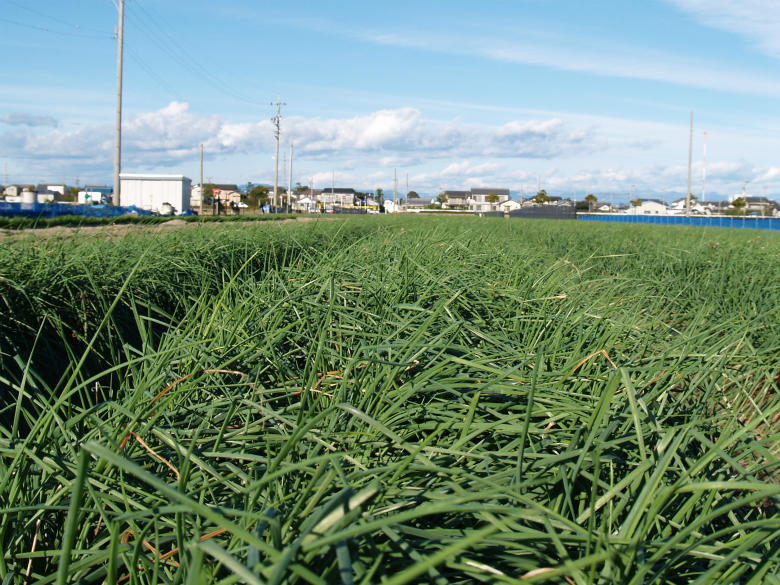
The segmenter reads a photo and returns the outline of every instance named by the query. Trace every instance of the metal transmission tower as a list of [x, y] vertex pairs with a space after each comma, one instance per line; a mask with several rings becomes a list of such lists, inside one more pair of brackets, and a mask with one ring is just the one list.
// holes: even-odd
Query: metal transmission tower
[[271, 103], [271, 105], [276, 105], [277, 109], [277, 114], [270, 119], [274, 125], [274, 133], [276, 144], [275, 162], [274, 185], [273, 200], [275, 208], [278, 208], [279, 204], [278, 195], [278, 172], [280, 131], [280, 124], [282, 119], [281, 114], [281, 106], [287, 104], [282, 102], [278, 98], [276, 103]]
[[119, 16], [119, 20], [117, 29], [118, 51], [117, 74], [117, 86], [116, 109], [114, 159], [114, 184], [113, 188], [114, 194], [113, 205], [121, 205], [121, 188], [120, 181], [121, 159], [121, 131], [122, 109], [122, 88], [123, 66], [123, 40], [124, 18], [124, 0], [119, 0], [118, 4]]

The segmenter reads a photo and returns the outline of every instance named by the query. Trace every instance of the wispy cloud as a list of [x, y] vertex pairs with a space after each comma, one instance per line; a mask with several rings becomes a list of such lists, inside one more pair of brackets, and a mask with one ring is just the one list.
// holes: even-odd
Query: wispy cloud
[[666, 0], [681, 10], [690, 14], [701, 23], [710, 27], [738, 34], [745, 38], [763, 54], [780, 60], [780, 4], [775, 0]]
[[46, 127], [58, 127], [58, 122], [55, 118], [48, 116], [40, 116], [27, 113], [18, 112], [14, 112], [0, 116], [0, 123], [2, 123], [13, 126]]
[[[602, 41], [603, 49], [587, 48], [587, 43], [571, 48], [541, 41], [519, 42], [506, 38], [479, 39], [460, 36], [449, 36], [430, 31], [414, 31], [407, 33], [370, 33], [360, 30], [340, 29], [334, 28], [329, 33], [346, 35], [368, 43], [457, 55], [479, 57], [496, 61], [551, 68], [559, 70], [619, 78], [639, 79], [734, 93], [780, 96], [780, 81], [771, 79], [762, 72], [728, 69], [717, 63], [634, 46], [609, 45]], [[767, 47], [780, 47], [780, 35], [770, 36], [771, 27], [767, 27], [762, 42]], [[699, 0], [679, 0], [680, 3], [694, 3]], [[774, 15], [770, 14], [769, 22], [776, 22]], [[780, 23], [775, 23], [774, 30], [778, 30]], [[759, 23], [755, 23], [754, 31], [759, 29]], [[728, 18], [724, 10], [723, 23]], [[717, 0], [724, 5], [727, 0]], [[745, 32], [750, 28], [745, 24]], [[758, 17], [757, 9], [753, 14]]]

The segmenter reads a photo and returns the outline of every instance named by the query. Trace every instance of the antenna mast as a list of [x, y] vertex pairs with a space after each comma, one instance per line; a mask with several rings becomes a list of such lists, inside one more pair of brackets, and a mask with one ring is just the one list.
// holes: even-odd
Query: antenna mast
[[118, 50], [117, 73], [117, 87], [116, 110], [115, 132], [113, 186], [114, 196], [113, 205], [121, 205], [121, 186], [120, 181], [121, 159], [121, 131], [122, 109], [122, 88], [123, 66], [123, 40], [124, 18], [124, 0], [119, 0], [119, 19], [117, 31]]

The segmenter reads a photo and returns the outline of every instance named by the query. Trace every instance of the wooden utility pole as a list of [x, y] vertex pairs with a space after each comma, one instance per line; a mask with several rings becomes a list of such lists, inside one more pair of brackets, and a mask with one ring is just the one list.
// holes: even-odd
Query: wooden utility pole
[[205, 191], [203, 183], [203, 143], [200, 146], [200, 205], [199, 214], [202, 218], [203, 214], [203, 209], [204, 191]]

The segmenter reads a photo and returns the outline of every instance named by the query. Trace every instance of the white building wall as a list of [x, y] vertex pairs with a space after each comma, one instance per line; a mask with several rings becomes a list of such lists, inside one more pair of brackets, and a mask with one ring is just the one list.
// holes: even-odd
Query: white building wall
[[122, 174], [120, 177], [121, 189], [119, 206], [134, 206], [153, 212], [159, 212], [163, 204], [167, 203], [175, 208], [177, 213], [181, 213], [190, 209], [191, 180], [181, 175], [140, 175]]

